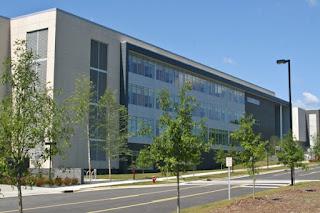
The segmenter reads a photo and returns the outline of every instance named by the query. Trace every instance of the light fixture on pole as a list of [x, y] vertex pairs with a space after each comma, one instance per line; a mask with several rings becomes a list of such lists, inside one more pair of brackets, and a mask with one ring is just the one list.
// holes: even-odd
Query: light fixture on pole
[[[288, 81], [289, 99], [289, 110], [290, 116], [289, 114], [290, 120], [290, 130], [291, 134], [293, 134], [292, 131], [292, 108], [291, 91], [291, 72], [290, 63], [290, 59], [279, 59], [281, 60], [277, 60], [277, 64], [288, 64], [288, 79], [289, 83]], [[294, 183], [294, 171], [292, 167], [291, 169], [291, 185], [295, 184]]]

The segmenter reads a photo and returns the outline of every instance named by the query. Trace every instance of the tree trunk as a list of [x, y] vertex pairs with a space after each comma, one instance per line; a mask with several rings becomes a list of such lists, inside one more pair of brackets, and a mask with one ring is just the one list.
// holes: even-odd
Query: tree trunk
[[21, 213], [23, 213], [23, 209], [22, 196], [21, 186], [21, 182], [20, 177], [17, 182], [18, 196], [19, 211]]
[[267, 161], [267, 168], [269, 168], [269, 155], [267, 151], [266, 155]]
[[253, 174], [253, 199], [255, 199], [255, 185], [256, 181], [255, 174]]
[[177, 177], [176, 175], [177, 181], [177, 213], [180, 213], [180, 193], [179, 178], [179, 169], [177, 172]]
[[87, 124], [87, 142], [88, 154], [87, 152], [88, 156], [88, 163], [89, 177], [90, 183], [92, 179], [91, 170], [91, 154], [90, 150], [91, 152], [90, 147], [89, 132], [89, 124]]
[[291, 171], [291, 186], [295, 185], [294, 184], [294, 168], [292, 165], [290, 169]]
[[111, 165], [111, 158], [109, 154], [108, 159], [108, 171], [109, 181], [113, 180], [112, 179], [112, 175], [111, 177], [112, 174]]
[[295, 167], [293, 167], [293, 173], [294, 181], [293, 181], [295, 185], [295, 178], [296, 180], [295, 175]]
[[53, 185], [52, 182], [52, 158], [51, 154], [52, 156], [51, 149], [51, 143], [50, 145], [49, 149], [50, 147], [49, 153], [50, 151], [49, 156], [49, 185], [52, 186]]
[[253, 179], [253, 199], [255, 199], [255, 181], [256, 183], [255, 170], [254, 163], [252, 163], [252, 167]]

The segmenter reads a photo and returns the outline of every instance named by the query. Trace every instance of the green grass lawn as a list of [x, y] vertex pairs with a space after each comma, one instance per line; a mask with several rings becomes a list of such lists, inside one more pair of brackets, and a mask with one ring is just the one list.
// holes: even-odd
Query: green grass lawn
[[[154, 176], [158, 177], [156, 178], [166, 177], [166, 175], [160, 172], [156, 173], [136, 173], [136, 177], [135, 175], [136, 180], [146, 179], [150, 179]], [[191, 177], [182, 179], [182, 180], [189, 181], [193, 180], [214, 179], [223, 178], [227, 177], [227, 173], [223, 173], [225, 174], [218, 174], [205, 176], [197, 177]], [[133, 178], [133, 174], [112, 174], [112, 180], [128, 180]], [[200, 173], [204, 173], [218, 171], [225, 171], [228, 169], [217, 169], [215, 170], [208, 170], [188, 171], [182, 174], [182, 175], [189, 174]], [[259, 172], [264, 172], [281, 169], [285, 169], [287, 167], [281, 166], [278, 167], [265, 169], [260, 169]], [[232, 176], [246, 175], [248, 171], [242, 171], [240, 172], [232, 172]], [[261, 161], [257, 163], [257, 167], [267, 166], [266, 165], [266, 161]], [[237, 165], [233, 167], [234, 170], [238, 169], [242, 169], [246, 168], [242, 165]], [[108, 175], [104, 175], [98, 175], [97, 178], [100, 179], [108, 179]], [[312, 167], [320, 164], [316, 163], [308, 163], [308, 167]], [[273, 161], [268, 163], [270, 164], [268, 165], [274, 165], [278, 164], [278, 162]], [[168, 176], [173, 176], [170, 174], [168, 174]]]
[[[159, 172], [157, 173], [136, 173], [136, 178], [137, 180], [142, 179], [150, 179], [153, 177], [151, 176], [156, 176], [158, 178], [162, 177], [166, 177], [166, 175]], [[131, 174], [112, 174], [112, 179], [115, 180], [128, 180], [133, 178], [133, 174], [129, 173]], [[183, 175], [187, 174], [200, 173], [204, 173], [208, 172], [221, 171], [221, 169], [214, 169], [216, 170], [204, 170], [188, 171], [184, 173], [181, 174]], [[104, 175], [97, 175], [97, 178], [100, 179], [109, 179], [108, 174]], [[258, 167], [267, 165], [266, 161], [261, 161], [257, 163]], [[233, 169], [242, 169], [245, 167], [242, 165], [235, 165]], [[268, 163], [270, 164], [268, 165], [274, 165], [278, 163], [273, 161]], [[226, 169], [222, 169], [223, 170], [228, 170]], [[223, 175], [220, 177], [224, 177]], [[169, 176], [171, 176], [170, 173]], [[219, 177], [219, 175], [216, 176]]]

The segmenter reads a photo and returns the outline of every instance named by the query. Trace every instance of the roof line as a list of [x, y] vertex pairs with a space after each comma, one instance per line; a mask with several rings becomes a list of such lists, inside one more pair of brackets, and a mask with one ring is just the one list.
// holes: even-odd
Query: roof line
[[200, 63], [196, 61], [186, 57], [173, 52], [160, 47], [150, 43], [134, 37], [125, 33], [121, 32], [105, 26], [103, 25], [87, 19], [71, 13], [67, 11], [63, 10], [59, 8], [56, 8], [56, 10], [75, 17], [103, 28], [114, 32], [130, 38], [140, 42], [151, 46], [155, 48], [159, 49], [168, 53], [182, 58], [186, 60], [204, 67], [208, 69], [213, 70], [227, 76], [232, 78], [235, 80], [243, 81], [244, 82], [249, 84], [262, 90], [264, 90], [270, 93], [275, 94], [275, 92], [271, 90], [264, 88], [260, 86], [244, 80], [240, 78], [234, 76], [230, 74], [224, 72], [217, 69], [204, 64]]
[[1, 18], [5, 19], [10, 20], [10, 18], [0, 15], [0, 19]]
[[11, 18], [11, 20], [14, 20], [27, 17], [43, 13], [47, 12], [56, 11], [59, 9], [57, 8], [49, 8], [49, 9], [38, 11], [30, 13], [23, 15], [22, 15], [15, 17]]
[[238, 80], [260, 89], [267, 93], [271, 93], [271, 94], [275, 95], [275, 92], [255, 84], [248, 81], [246, 81], [240, 78], [214, 68], [196, 61], [194, 60], [178, 54], [155, 45], [150, 43], [121, 32], [105, 26], [103, 25], [90, 20], [79, 16], [59, 8], [52, 8], [45, 10], [36, 12], [24, 15], [13, 18], [13, 20], [38, 14], [46, 12], [54, 11], [58, 11], [64, 13], [82, 20], [95, 25], [111, 31], [137, 41], [145, 44], [150, 46], [168, 53], [181, 58], [197, 65], [205, 67], [205, 68], [221, 74], [231, 78], [234, 81]]

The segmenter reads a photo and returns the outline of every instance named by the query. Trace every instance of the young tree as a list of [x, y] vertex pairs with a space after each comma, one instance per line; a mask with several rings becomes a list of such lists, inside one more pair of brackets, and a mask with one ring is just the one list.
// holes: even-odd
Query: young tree
[[226, 157], [228, 157], [228, 156], [227, 152], [222, 149], [217, 149], [216, 151], [215, 149], [215, 154], [214, 159], [216, 162], [220, 164], [221, 170], [226, 166]]
[[[220, 163], [221, 167], [221, 170], [226, 164], [226, 157], [232, 157], [233, 162], [233, 166], [235, 166], [237, 164], [241, 163], [241, 160], [239, 156], [239, 145], [234, 141], [230, 138], [230, 144], [228, 145], [228, 149], [226, 150], [219, 149], [215, 150], [215, 154], [214, 159], [216, 162]], [[214, 141], [215, 140], [211, 141], [214, 142]]]
[[147, 168], [149, 168], [153, 166], [153, 160], [151, 155], [150, 152], [149, 148], [145, 148], [145, 149], [140, 150], [139, 154], [136, 160], [136, 166], [141, 169], [142, 169], [143, 174], [145, 172], [143, 171]]
[[291, 185], [294, 185], [294, 176], [295, 168], [299, 167], [306, 168], [306, 167], [302, 162], [304, 159], [304, 152], [302, 148], [294, 138], [291, 132], [290, 132], [281, 140], [280, 145], [280, 150], [277, 152], [278, 160], [286, 166], [291, 169]]
[[[2, 83], [9, 87], [11, 93], [2, 99], [0, 105], [0, 164], [1, 174], [10, 180], [10, 182], [18, 188], [19, 211], [23, 213], [22, 193], [21, 189], [23, 180], [30, 175], [27, 166], [28, 160], [32, 159], [36, 161], [44, 161], [48, 159], [48, 151], [45, 147], [45, 142], [55, 142], [53, 146], [55, 150], [54, 154], [58, 153], [64, 141], [68, 140], [71, 133], [68, 120], [68, 116], [63, 108], [53, 99], [54, 91], [45, 85], [41, 85], [35, 67], [38, 66], [35, 61], [35, 57], [32, 52], [27, 50], [25, 41], [15, 41], [14, 58], [8, 60], [5, 73], [1, 77]], [[39, 151], [38, 158], [34, 158], [33, 154], [36, 149]]]
[[93, 87], [91, 82], [89, 78], [85, 75], [81, 75], [80, 77], [75, 80], [75, 88], [74, 93], [68, 100], [68, 102], [71, 107], [73, 114], [72, 116], [74, 120], [73, 122], [75, 123], [79, 123], [81, 125], [86, 127], [84, 130], [85, 137], [87, 141], [87, 151], [88, 161], [89, 179], [91, 183], [92, 176], [91, 172], [92, 168], [91, 161], [91, 157], [90, 134], [90, 130], [91, 130], [96, 127], [90, 126], [89, 125], [89, 124], [91, 120], [94, 124], [96, 121], [91, 119], [95, 119], [92, 112], [93, 110], [90, 104], [94, 96], [93, 93]]
[[172, 103], [168, 90], [163, 90], [160, 95], [160, 106], [163, 112], [160, 118], [160, 127], [163, 130], [160, 135], [154, 138], [150, 148], [150, 152], [158, 167], [163, 172], [169, 171], [175, 175], [177, 180], [177, 212], [180, 212], [180, 187], [179, 182], [180, 172], [190, 169], [190, 167], [199, 163], [202, 151], [208, 151], [211, 146], [207, 140], [207, 130], [205, 127], [203, 122], [197, 122], [193, 121], [192, 114], [196, 106], [196, 99], [188, 93], [192, 87], [190, 83], [188, 83], [183, 86], [179, 92], [179, 99], [178, 103]]
[[112, 160], [120, 159], [121, 156], [127, 156], [131, 154], [130, 150], [128, 149], [127, 140], [130, 135], [128, 131], [128, 118], [129, 118], [126, 106], [121, 105], [116, 101], [115, 96], [113, 91], [107, 89], [104, 94], [100, 99], [98, 103], [98, 109], [97, 130], [101, 132], [101, 137], [105, 140], [101, 148], [105, 151], [108, 163], [108, 169], [109, 179], [111, 182], [111, 176], [112, 172], [111, 167]]
[[279, 146], [280, 140], [278, 136], [271, 136], [269, 140], [269, 143], [270, 153], [269, 153], [271, 156], [276, 155], [276, 151], [278, 144]]
[[313, 147], [311, 148], [312, 150], [312, 152], [315, 158], [315, 160], [320, 160], [320, 136], [318, 136], [314, 138], [315, 143]]
[[242, 151], [240, 153], [240, 157], [244, 165], [247, 169], [249, 174], [252, 178], [253, 182], [253, 198], [255, 198], [255, 189], [256, 175], [258, 172], [256, 168], [256, 162], [261, 159], [265, 150], [265, 142], [263, 142], [260, 135], [254, 133], [253, 128], [255, 121], [252, 116], [246, 115], [246, 116], [240, 119], [240, 125], [239, 129], [232, 133], [231, 136], [234, 141], [238, 141], [242, 147]]
[[265, 150], [266, 156], [267, 168], [269, 168], [269, 161], [270, 157], [274, 154], [275, 147], [272, 140], [270, 139], [271, 140], [267, 140], [265, 143]]

